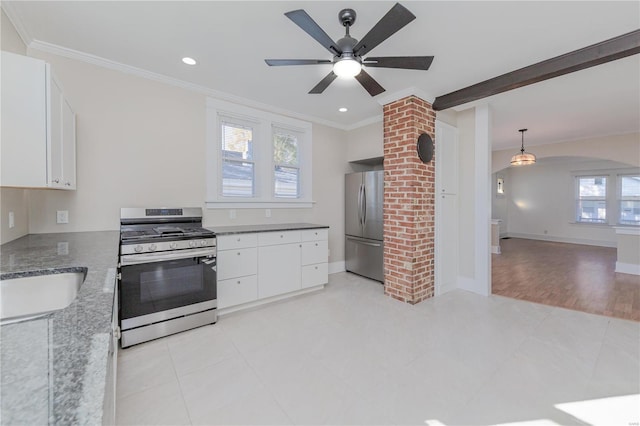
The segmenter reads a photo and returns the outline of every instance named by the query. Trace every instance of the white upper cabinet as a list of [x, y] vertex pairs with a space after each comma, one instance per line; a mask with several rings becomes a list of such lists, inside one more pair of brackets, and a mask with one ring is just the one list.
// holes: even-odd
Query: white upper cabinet
[[61, 85], [52, 72], [50, 65], [38, 59], [2, 51], [1, 68], [1, 115], [1, 186], [14, 187], [76, 189], [76, 147], [75, 114], [64, 95]]

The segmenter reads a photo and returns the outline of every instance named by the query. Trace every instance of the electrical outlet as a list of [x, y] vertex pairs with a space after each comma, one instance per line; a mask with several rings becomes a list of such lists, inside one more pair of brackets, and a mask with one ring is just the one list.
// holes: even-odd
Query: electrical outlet
[[231, 209], [229, 212], [229, 218], [231, 219], [235, 219], [236, 217], [236, 211], [235, 209]]
[[14, 212], [12, 211], [10, 211], [8, 217], [8, 224], [9, 228], [14, 228], [15, 226], [15, 221]]
[[271, 216], [271, 209], [265, 209], [265, 216], [266, 218], [270, 218]]
[[68, 255], [69, 253], [69, 243], [67, 242], [58, 242], [57, 245], [57, 251], [58, 255]]
[[65, 224], [69, 223], [69, 212], [65, 210], [61, 210], [63, 211], [57, 211], [56, 219], [56, 223], [59, 224]]

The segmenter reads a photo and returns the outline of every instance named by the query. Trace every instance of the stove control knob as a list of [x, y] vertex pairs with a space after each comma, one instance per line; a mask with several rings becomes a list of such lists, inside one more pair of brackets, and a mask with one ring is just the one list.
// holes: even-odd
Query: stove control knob
[[176, 249], [178, 246], [179, 245], [175, 242], [171, 242], [173, 243], [170, 243], [170, 248], [172, 249]]
[[190, 241], [189, 242], [189, 246], [192, 247], [196, 247], [197, 243], [196, 241], [192, 240]]
[[141, 245], [136, 245], [138, 246], [135, 246], [134, 250], [139, 253], [140, 252], [144, 249], [143, 248]]
[[149, 245], [148, 249], [151, 251], [155, 251], [157, 248], [156, 244], [152, 244], [150, 245]]
[[203, 247], [207, 245], [207, 241], [205, 240], [201, 240], [200, 243], [201, 246]]

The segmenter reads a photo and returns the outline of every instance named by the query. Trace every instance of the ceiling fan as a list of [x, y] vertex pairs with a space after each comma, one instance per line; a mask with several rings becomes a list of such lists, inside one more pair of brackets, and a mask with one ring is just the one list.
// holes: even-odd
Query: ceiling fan
[[335, 43], [320, 26], [301, 8], [284, 14], [334, 55], [333, 60], [291, 59], [265, 59], [266, 64], [272, 66], [333, 64], [333, 70], [308, 93], [313, 94], [320, 94], [338, 77], [345, 78], [354, 77], [367, 91], [372, 96], [376, 96], [386, 90], [361, 67], [378, 67], [423, 70], [428, 70], [433, 60], [433, 56], [363, 57], [385, 40], [416, 18], [410, 11], [397, 2], [360, 41], [350, 36], [349, 29], [356, 21], [356, 12], [352, 9], [344, 9], [339, 12], [339, 20], [346, 29], [346, 35]]

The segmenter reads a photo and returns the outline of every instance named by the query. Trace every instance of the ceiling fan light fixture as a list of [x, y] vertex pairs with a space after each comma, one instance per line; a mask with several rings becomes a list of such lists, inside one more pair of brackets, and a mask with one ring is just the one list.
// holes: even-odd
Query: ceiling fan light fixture
[[522, 138], [522, 143], [520, 153], [513, 156], [510, 163], [514, 166], [536, 164], [536, 157], [533, 153], [525, 152], [524, 147], [524, 133], [529, 129], [520, 129], [519, 132], [521, 132]]
[[194, 59], [190, 57], [183, 57], [182, 60], [182, 62], [188, 65], [196, 65], [197, 63], [198, 62]]
[[340, 78], [345, 79], [354, 77], [360, 73], [362, 66], [360, 62], [350, 57], [340, 59], [334, 63], [333, 68], [333, 72]]

